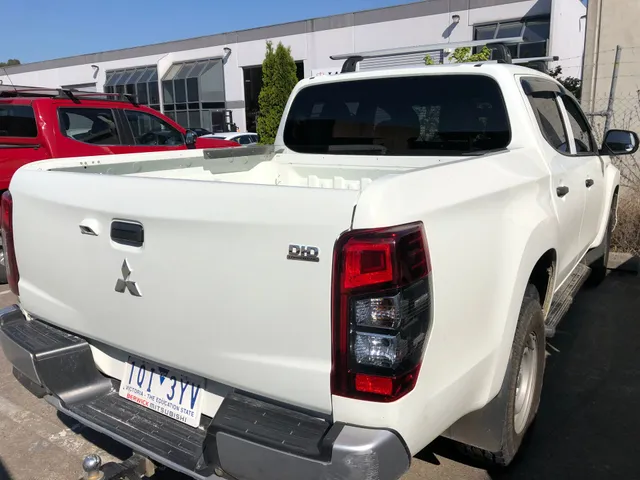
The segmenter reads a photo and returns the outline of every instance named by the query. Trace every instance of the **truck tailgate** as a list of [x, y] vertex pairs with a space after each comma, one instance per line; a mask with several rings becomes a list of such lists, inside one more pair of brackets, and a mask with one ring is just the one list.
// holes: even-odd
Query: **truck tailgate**
[[[205, 182], [47, 171], [20, 170], [10, 185], [14, 204], [14, 231], [20, 278], [20, 300], [26, 311], [55, 325], [127, 352], [225, 384], [321, 412], [331, 412], [330, 378], [331, 362], [331, 273], [333, 244], [340, 233], [349, 228], [359, 191]], [[145, 236], [141, 248], [117, 243], [111, 239], [112, 220], [140, 222]], [[290, 244], [318, 247], [319, 262], [295, 261], [287, 258]], [[119, 279], [135, 282], [140, 297], [127, 288], [116, 288]]]

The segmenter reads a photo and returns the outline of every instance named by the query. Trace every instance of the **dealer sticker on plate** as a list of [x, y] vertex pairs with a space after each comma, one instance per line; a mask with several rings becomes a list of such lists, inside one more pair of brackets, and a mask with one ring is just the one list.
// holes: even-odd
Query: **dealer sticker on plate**
[[202, 398], [205, 385], [204, 379], [175, 370], [163, 367], [151, 362], [132, 357], [126, 362], [119, 392], [120, 396], [155, 411], [193, 427], [198, 427], [200, 423]]

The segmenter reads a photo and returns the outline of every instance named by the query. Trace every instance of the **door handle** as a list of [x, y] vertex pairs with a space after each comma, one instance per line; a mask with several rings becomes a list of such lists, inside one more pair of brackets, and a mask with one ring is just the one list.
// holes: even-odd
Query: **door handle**
[[589, 188], [594, 185], [594, 180], [589, 178], [585, 180], [585, 184], [588, 189]]
[[559, 197], [563, 197], [569, 193], [569, 187], [565, 186], [560, 186], [559, 188], [558, 186], [556, 190], [558, 198]]

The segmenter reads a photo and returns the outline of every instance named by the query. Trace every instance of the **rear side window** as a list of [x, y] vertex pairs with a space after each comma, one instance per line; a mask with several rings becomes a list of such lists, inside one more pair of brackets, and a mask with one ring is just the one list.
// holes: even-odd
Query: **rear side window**
[[5, 104], [0, 106], [0, 137], [19, 137], [32, 138], [37, 137], [37, 126], [33, 109], [30, 105], [25, 105]]
[[550, 145], [558, 151], [564, 153], [570, 153], [570, 148], [567, 140], [567, 136], [557, 98], [560, 91], [554, 83], [535, 78], [537, 79], [526, 79], [522, 80], [523, 87], [535, 115], [543, 136]]
[[545, 138], [556, 150], [568, 153], [569, 149], [567, 138], [559, 107], [556, 101], [556, 94], [552, 92], [543, 91], [545, 92], [535, 92], [527, 95], [536, 116], [538, 123]]
[[121, 143], [113, 111], [109, 109], [87, 108], [59, 108], [58, 113], [60, 128], [63, 134], [68, 137], [84, 143], [102, 145], [120, 145]]
[[577, 103], [567, 95], [564, 95], [560, 97], [567, 111], [570, 124], [573, 132], [576, 149], [577, 154], [595, 154], [596, 150], [594, 142], [592, 138], [590, 128], [584, 115]]
[[508, 117], [501, 91], [494, 79], [483, 75], [436, 75], [372, 79], [319, 84], [307, 87], [299, 91], [292, 104], [284, 129], [284, 142], [292, 150], [303, 153], [428, 156], [433, 155], [459, 155], [480, 153], [484, 151], [506, 148], [510, 142], [511, 134]]

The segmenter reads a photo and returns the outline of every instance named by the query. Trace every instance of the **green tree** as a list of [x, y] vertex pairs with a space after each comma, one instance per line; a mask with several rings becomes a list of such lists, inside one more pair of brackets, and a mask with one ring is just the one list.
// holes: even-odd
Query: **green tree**
[[581, 99], [581, 79], [574, 77], [562, 77], [562, 67], [558, 65], [554, 69], [547, 72], [550, 76], [558, 81], [569, 91], [573, 94], [576, 99]]
[[[456, 48], [452, 54], [449, 57], [451, 63], [461, 63], [485, 61], [489, 60], [491, 56], [491, 50], [485, 45], [478, 53], [472, 54], [472, 47], [462, 47]], [[425, 65], [434, 65], [432, 57], [428, 55], [425, 58]]]
[[274, 51], [272, 41], [267, 41], [265, 58], [262, 65], [262, 86], [258, 100], [260, 110], [257, 119], [257, 131], [261, 144], [273, 144], [277, 133], [278, 127], [288, 99], [293, 89], [298, 82], [296, 64], [291, 54], [290, 47], [284, 47], [280, 41]]
[[462, 47], [456, 48], [450, 57], [452, 63], [460, 63], [475, 62], [488, 61], [491, 56], [491, 50], [485, 45], [478, 53], [472, 54], [472, 47]]
[[5, 67], [7, 67], [21, 64], [20, 60], [16, 59], [8, 59], [8, 61], [6, 62], [0, 62], [0, 68]]

